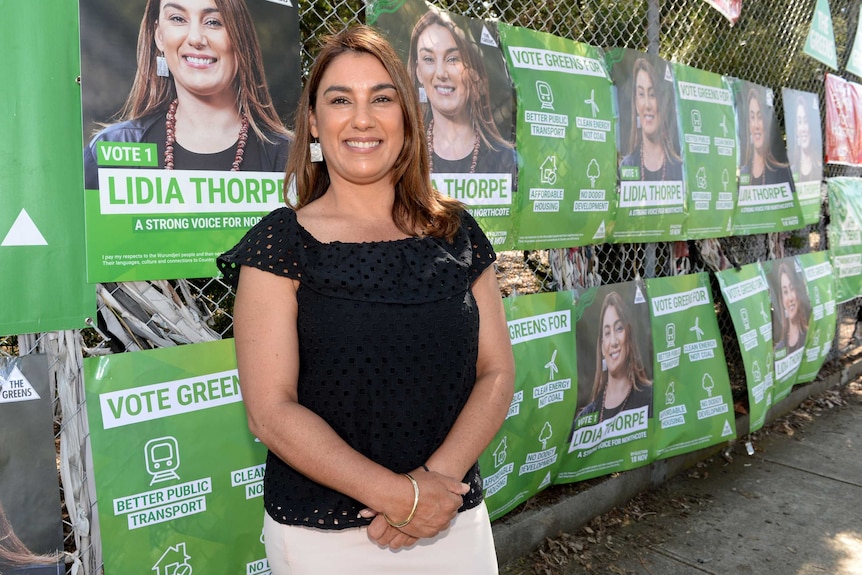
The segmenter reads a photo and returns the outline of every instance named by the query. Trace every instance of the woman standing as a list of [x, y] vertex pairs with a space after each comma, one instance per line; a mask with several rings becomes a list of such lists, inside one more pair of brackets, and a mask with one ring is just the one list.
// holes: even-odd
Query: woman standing
[[632, 74], [634, 83], [631, 100], [631, 127], [628, 146], [629, 152], [622, 160], [621, 166], [640, 168], [640, 181], [682, 181], [682, 161], [674, 146], [670, 124], [673, 119], [668, 112], [667, 97], [662, 89], [654, 66], [646, 58], [638, 58], [634, 64]]
[[147, 142], [157, 144], [158, 167], [165, 169], [206, 170], [282, 171], [287, 155], [288, 135], [273, 106], [262, 65], [262, 58], [253, 23], [244, 0], [148, 0], [139, 31], [137, 54], [138, 65], [133, 87], [120, 114], [122, 121], [104, 129], [91, 140], [84, 151], [85, 189], [98, 189], [97, 142]]
[[513, 358], [493, 264], [495, 254], [481, 230], [459, 203], [437, 193], [431, 186], [421, 115], [408, 73], [391, 46], [373, 29], [356, 25], [329, 39], [318, 55], [305, 86], [296, 117], [296, 142], [286, 172], [294, 176], [297, 200], [293, 208], [280, 208], [263, 219], [237, 246], [219, 259], [226, 277], [239, 277], [235, 310], [235, 338], [242, 389], [251, 431], [269, 448], [264, 485], [265, 533], [268, 561], [274, 574], [369, 573], [497, 573], [496, 561], [477, 459], [504, 421], [513, 392]]
[[432, 173], [514, 173], [516, 169], [515, 155], [512, 144], [501, 135], [492, 115], [488, 77], [483, 59], [477, 47], [464, 30], [455, 24], [447, 13], [432, 8], [417, 21], [411, 34], [409, 64], [419, 84], [420, 98], [427, 101], [425, 120], [427, 128], [426, 134]]

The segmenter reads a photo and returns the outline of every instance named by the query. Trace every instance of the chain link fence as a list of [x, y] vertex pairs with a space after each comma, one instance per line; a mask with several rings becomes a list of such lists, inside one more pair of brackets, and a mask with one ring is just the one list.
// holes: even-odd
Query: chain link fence
[[[657, 54], [663, 58], [705, 70], [754, 82], [775, 89], [778, 121], [783, 123], [780, 87], [818, 93], [821, 104], [821, 123], [825, 126], [823, 78], [828, 69], [802, 52], [817, 0], [743, 0], [742, 18], [733, 26], [703, 0], [545, 0], [461, 1], [443, 0], [438, 6], [470, 17], [494, 19], [602, 47], [625, 47]], [[100, 544], [92, 509], [95, 501], [87, 458], [88, 435], [81, 368], [83, 358], [232, 337], [233, 292], [220, 279], [201, 279], [98, 285], [98, 316], [83, 330], [0, 337], [0, 356], [10, 357], [45, 352], [49, 360], [58, 453], [58, 479], [61, 489], [68, 573], [94, 574], [103, 572]], [[719, 252], [738, 265], [826, 249], [825, 223], [829, 220], [824, 195], [820, 224], [792, 232], [684, 242], [610, 245], [499, 254], [498, 273], [503, 296], [567, 289], [717, 269]], [[353, 22], [364, 21], [364, 4], [357, 0], [328, 0], [299, 3], [303, 69], [307, 70], [320, 37]], [[856, 359], [859, 349], [856, 335], [857, 301], [839, 305], [838, 329], [832, 353], [823, 370], [832, 370]], [[859, 0], [830, 0], [840, 70], [846, 63], [860, 11]], [[741, 358], [730, 318], [715, 285], [714, 295], [735, 397], [745, 399], [745, 383]], [[862, 175], [861, 168], [825, 166], [824, 177]]]

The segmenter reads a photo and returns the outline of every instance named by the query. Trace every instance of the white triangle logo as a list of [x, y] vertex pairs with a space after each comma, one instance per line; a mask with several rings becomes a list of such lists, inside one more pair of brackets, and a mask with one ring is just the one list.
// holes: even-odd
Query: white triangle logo
[[605, 222], [606, 221], [602, 220], [599, 226], [592, 239], [600, 239], [605, 237]]
[[12, 226], [0, 245], [1, 246], [20, 246], [49, 245], [25, 209], [22, 209]]
[[488, 31], [487, 27], [483, 25], [482, 30], [481, 36], [480, 40], [482, 44], [494, 47], [497, 47], [497, 44], [494, 39], [490, 32]]
[[722, 437], [733, 434], [733, 431], [730, 425], [728, 420], [725, 420], [724, 427], [722, 433]]
[[644, 296], [641, 290], [639, 285], [637, 285], [636, 288], [634, 300], [634, 303], [639, 304], [643, 303], [646, 301]]
[[37, 400], [42, 399], [16, 365], [5, 379], [0, 375], [0, 404]]
[[551, 484], [551, 476], [550, 472], [548, 472], [545, 477], [542, 481], [538, 488], [541, 489]]

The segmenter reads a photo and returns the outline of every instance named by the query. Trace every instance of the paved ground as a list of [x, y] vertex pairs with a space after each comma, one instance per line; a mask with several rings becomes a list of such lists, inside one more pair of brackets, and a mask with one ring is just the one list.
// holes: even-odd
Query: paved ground
[[[802, 407], [754, 435], [754, 454], [747, 455], [744, 443], [737, 443], [732, 450], [721, 452], [652, 489], [645, 489], [627, 504], [596, 516], [578, 529], [558, 531], [535, 552], [504, 560], [500, 575], [544, 574], [549, 575], [600, 574], [675, 575], [862, 575], [862, 386], [857, 380], [838, 391], [828, 391], [803, 403]], [[498, 547], [519, 530], [524, 533], [529, 525], [514, 523], [498, 541]], [[607, 497], [632, 497], [618, 494]]]

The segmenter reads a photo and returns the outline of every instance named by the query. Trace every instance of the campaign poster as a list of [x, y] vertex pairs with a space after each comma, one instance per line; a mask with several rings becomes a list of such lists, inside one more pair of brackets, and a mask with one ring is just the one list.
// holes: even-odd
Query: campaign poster
[[47, 357], [41, 354], [33, 354], [28, 356], [0, 358], [0, 574], [59, 575], [64, 574], [62, 515], [54, 434], [53, 411]]
[[853, 165], [857, 164], [858, 151], [857, 138], [857, 122], [854, 103], [853, 91], [848, 82], [842, 77], [826, 73], [824, 84], [824, 92], [826, 115], [826, 132], [825, 154], [826, 162], [832, 164]]
[[736, 437], [734, 409], [726, 360], [707, 273], [646, 279], [650, 307], [655, 369], [653, 385], [655, 424], [652, 446], [655, 459], [665, 458], [701, 449]]
[[857, 19], [857, 25], [851, 50], [845, 67], [846, 71], [851, 73], [859, 77], [862, 77], [862, 32], [862, 19]]
[[789, 159], [798, 200], [802, 209], [803, 223], [807, 225], [819, 224], [821, 213], [821, 182], [823, 178], [823, 150], [819, 100], [818, 94], [783, 88], [782, 93]]
[[510, 337], [518, 370], [516, 376], [515, 393], [505, 422], [480, 458], [480, 465], [483, 475], [485, 498], [492, 520], [502, 516], [554, 482], [558, 462], [566, 455], [567, 439], [577, 398], [577, 357], [575, 353], [573, 314], [573, 292], [565, 291], [504, 298]]
[[519, 152], [519, 218], [517, 248], [524, 249], [569, 247], [606, 242], [612, 231], [616, 206], [615, 119], [611, 81], [601, 49], [548, 34], [499, 23], [501, 41], [518, 97], [517, 137]]
[[811, 320], [809, 326], [810, 333], [808, 337], [803, 358], [796, 379], [796, 383], [806, 383], [814, 380], [832, 348], [837, 322], [833, 268], [827, 252], [817, 251], [797, 256], [806, 282], [811, 306]]
[[[7, 56], [4, 68], [5, 81], [0, 82], [0, 131], [4, 136], [0, 142], [0, 290], [4, 296], [0, 315], [0, 334], [19, 334], [84, 328], [88, 317], [95, 317], [96, 307], [95, 287], [86, 282], [85, 267], [83, 193], [81, 189], [82, 173], [80, 158], [80, 88], [76, 81], [80, 69], [76, 3], [63, 0], [46, 0], [37, 2], [3, 2], [0, 24], [0, 51]], [[39, 40], [34, 39], [34, 23], [38, 23]]]
[[266, 448], [249, 432], [237, 374], [233, 340], [219, 341], [84, 359], [84, 369], [96, 491], [106, 573], [214, 573], [244, 575], [269, 573], [262, 537], [263, 506], [262, 499]]
[[774, 401], [778, 402], [788, 395], [795, 383], [804, 355], [809, 335], [812, 312], [811, 300], [801, 266], [796, 257], [786, 257], [781, 259], [764, 261], [762, 265], [768, 282], [772, 308], [774, 361], [775, 375]]
[[737, 142], [733, 92], [724, 76], [679, 64], [673, 64], [683, 142], [682, 151], [686, 167], [685, 188], [688, 194], [688, 216], [685, 233], [687, 239], [713, 238], [730, 235], [737, 192], [736, 166], [737, 162]]
[[512, 249], [515, 241], [517, 166], [514, 138], [514, 89], [506, 68], [494, 22], [471, 18], [448, 12], [422, 0], [405, 0], [395, 3], [384, 0], [374, 0], [366, 8], [367, 22], [385, 34], [402, 58], [414, 80], [424, 116], [433, 184], [439, 191], [464, 203], [497, 250]]
[[578, 381], [577, 409], [569, 426], [568, 456], [561, 462], [557, 476], [558, 483], [573, 482], [642, 466], [651, 463], [653, 407], [653, 352], [649, 307], [643, 282], [639, 280], [590, 288], [584, 292], [575, 309]]
[[836, 46], [831, 14], [828, 0], [817, 0], [806, 41], [803, 49], [804, 53], [833, 69], [838, 70]]
[[618, 128], [619, 178], [620, 182], [619, 203], [612, 239], [613, 243], [671, 241], [684, 239], [687, 210], [685, 182], [672, 65], [658, 56], [629, 49], [613, 48], [605, 54], [615, 88], [619, 117]]
[[774, 402], [773, 326], [768, 282], [760, 263], [754, 263], [737, 268], [730, 268], [716, 273], [721, 293], [732, 320], [744, 366], [748, 395], [749, 430], [753, 432], [759, 429], [764, 425], [767, 413]]
[[862, 295], [862, 179], [851, 177], [828, 178], [827, 185], [830, 219], [827, 229], [829, 255], [833, 266], [835, 285], [835, 298], [838, 304], [844, 303]]
[[846, 82], [846, 94], [848, 95], [852, 113], [854, 117], [851, 145], [853, 153], [852, 158], [852, 164], [855, 166], [862, 166], [862, 132], [859, 128], [862, 124], [862, 84], [854, 82]]
[[86, 221], [87, 277], [91, 283], [217, 276], [216, 256], [233, 246], [262, 216], [283, 204], [284, 171], [289, 145], [286, 126], [292, 119], [300, 89], [299, 26], [295, 1], [245, 0], [223, 4], [223, 12], [210, 12], [192, 4], [131, 0], [80, 0], [84, 142], [83, 153]]
[[729, 22], [732, 27], [738, 20], [741, 14], [743, 0], [704, 0], [723, 15]]
[[733, 219], [733, 235], [761, 234], [803, 228], [802, 214], [796, 194], [790, 166], [787, 160], [785, 147], [776, 118], [773, 89], [736, 79], [733, 83], [738, 118], [739, 162], [739, 188], [737, 204]]

